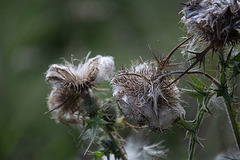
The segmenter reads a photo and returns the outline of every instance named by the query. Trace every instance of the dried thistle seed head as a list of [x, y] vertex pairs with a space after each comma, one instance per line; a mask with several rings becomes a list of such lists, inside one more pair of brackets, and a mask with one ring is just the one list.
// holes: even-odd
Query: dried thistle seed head
[[239, 42], [240, 38], [240, 17], [239, 2], [236, 0], [190, 0], [184, 7], [182, 11], [183, 15], [181, 21], [185, 26], [189, 35], [193, 36], [193, 40], [188, 45], [188, 49], [193, 50], [201, 46], [206, 45], [212, 45], [213, 49], [216, 50], [225, 46], [225, 44], [234, 44]]
[[150, 62], [144, 62], [146, 63], [132, 65], [131, 70], [124, 68], [116, 73], [111, 82], [113, 89], [113, 95], [116, 99], [120, 109], [124, 115], [124, 116], [133, 121], [137, 122], [140, 126], [147, 125], [153, 130], [157, 132], [170, 127], [172, 123], [180, 117], [186, 113], [180, 104], [179, 95], [179, 91], [175, 84], [172, 84], [170, 87], [166, 88], [172, 81], [171, 77], [164, 76], [165, 74], [161, 72], [159, 68], [159, 64], [154, 61]]
[[78, 66], [75, 66], [69, 62], [65, 61], [65, 65], [61, 64], [55, 64], [51, 65], [46, 73], [46, 82], [52, 84], [52, 89], [51, 93], [48, 98], [48, 102], [49, 110], [53, 114], [53, 118], [61, 122], [64, 118], [64, 121], [69, 120], [73, 121], [72, 117], [76, 118], [80, 118], [78, 117], [87, 110], [80, 106], [86, 104], [90, 97], [92, 97], [92, 87], [96, 84], [100, 83], [105, 80], [109, 78], [113, 72], [114, 68], [114, 64], [113, 57], [108, 56], [104, 57], [99, 55], [90, 59], [86, 58], [85, 63], [81, 62]]

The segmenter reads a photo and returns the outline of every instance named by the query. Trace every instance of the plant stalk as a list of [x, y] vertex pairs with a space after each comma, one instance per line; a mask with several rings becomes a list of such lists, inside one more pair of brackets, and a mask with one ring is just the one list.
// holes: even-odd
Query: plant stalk
[[237, 147], [240, 152], [240, 132], [237, 121], [236, 120], [236, 116], [234, 114], [235, 110], [234, 110], [231, 102], [229, 102], [224, 96], [224, 100], [226, 105], [227, 114], [231, 125], [231, 127], [233, 131]]
[[226, 106], [226, 110], [229, 120], [234, 136], [238, 150], [240, 150], [240, 133], [239, 124], [237, 122], [236, 117], [237, 113], [233, 107], [232, 104], [233, 104], [229, 95], [228, 89], [228, 85], [227, 72], [226, 68], [228, 65], [227, 61], [225, 60], [223, 50], [220, 50], [219, 53], [219, 62], [221, 66], [220, 75], [221, 88], [225, 88], [225, 91], [221, 91], [223, 92], [222, 95], [224, 99]]

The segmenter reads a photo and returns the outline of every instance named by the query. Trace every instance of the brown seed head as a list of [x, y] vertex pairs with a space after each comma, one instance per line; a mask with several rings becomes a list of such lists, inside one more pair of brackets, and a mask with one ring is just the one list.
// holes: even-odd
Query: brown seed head
[[174, 121], [186, 113], [181, 106], [179, 101], [179, 91], [175, 84], [173, 84], [167, 88], [165, 87], [173, 80], [160, 71], [158, 63], [154, 61], [150, 62], [144, 62], [146, 63], [132, 65], [131, 69], [124, 68], [117, 72], [111, 81], [113, 89], [113, 95], [116, 99], [119, 105], [120, 110], [121, 110], [125, 117], [135, 122], [141, 126], [147, 125], [154, 131], [158, 132], [164, 129], [169, 128]]

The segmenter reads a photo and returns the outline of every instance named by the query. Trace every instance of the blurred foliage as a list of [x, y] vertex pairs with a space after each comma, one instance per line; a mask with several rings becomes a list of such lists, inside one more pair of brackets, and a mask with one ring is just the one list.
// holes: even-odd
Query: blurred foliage
[[[44, 82], [45, 77], [44, 73], [50, 64], [61, 62], [60, 57], [64, 57], [70, 61], [71, 53], [77, 58], [81, 58], [85, 57], [88, 51], [92, 51], [92, 56], [99, 54], [114, 56], [116, 61], [116, 68], [118, 69], [124, 64], [128, 66], [133, 59], [138, 59], [140, 55], [145, 60], [154, 58], [146, 45], [150, 44], [156, 55], [167, 54], [175, 45], [179, 43], [179, 38], [186, 34], [180, 29], [181, 25], [178, 24], [180, 17], [178, 13], [181, 9], [180, 0], [154, 0], [150, 1], [138, 0], [133, 1], [125, 0], [118, 1], [106, 0], [85, 0], [51, 1], [47, 0], [35, 1], [25, 0], [19, 1], [13, 0], [9, 1], [3, 0], [0, 6], [0, 33], [1, 37], [0, 42], [0, 120], [0, 159], [7, 160], [21, 159], [43, 160], [41, 159], [50, 160], [82, 159], [77, 156], [85, 150], [80, 147], [76, 147], [79, 133], [60, 124], [56, 125], [54, 121], [50, 119], [50, 115], [43, 115], [47, 109], [46, 98], [50, 91], [49, 87]], [[225, 118], [218, 119], [218, 114], [214, 121], [203, 122], [202, 131], [199, 136], [210, 138], [204, 144], [206, 149], [197, 149], [197, 154], [202, 154], [199, 157], [204, 159], [211, 158], [218, 153], [225, 150], [233, 144], [230, 138], [227, 140], [222, 137], [232, 137], [231, 133], [225, 131], [230, 130]], [[176, 126], [172, 130], [164, 132], [160, 135], [154, 134], [150, 137], [159, 137], [156, 139], [149, 139], [154, 142], [164, 139], [166, 147], [170, 149], [169, 159], [185, 159], [187, 152], [187, 142], [184, 138], [184, 132]], [[196, 103], [191, 102], [186, 109], [190, 109], [189, 116], [197, 108]], [[175, 59], [181, 59], [182, 55], [176, 53]], [[110, 87], [106, 82], [104, 87]], [[130, 131], [124, 131], [127, 135]], [[218, 108], [216, 112], [220, 112]]]

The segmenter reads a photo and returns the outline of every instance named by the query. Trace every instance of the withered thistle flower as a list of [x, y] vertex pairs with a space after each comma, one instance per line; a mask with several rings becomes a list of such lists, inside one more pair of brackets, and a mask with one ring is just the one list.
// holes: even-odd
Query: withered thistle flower
[[206, 47], [207, 46], [211, 46], [215, 51], [222, 48], [227, 44], [231, 44], [232, 45], [239, 42], [240, 38], [240, 17], [239, 2], [236, 0], [191, 0], [186, 4], [181, 12], [184, 16], [182, 17], [181, 22], [185, 25], [187, 29], [187, 33], [193, 37], [192, 42], [188, 44], [188, 49], [193, 50], [202, 46]]
[[108, 79], [114, 71], [114, 62], [113, 57], [108, 56], [104, 57], [99, 55], [90, 59], [86, 58], [85, 63], [81, 61], [78, 66], [75, 66], [71, 63], [65, 60], [65, 64], [52, 64], [49, 68], [46, 73], [46, 81], [52, 85], [52, 89], [51, 93], [48, 98], [48, 102], [49, 110], [53, 114], [53, 118], [59, 121], [66, 121], [69, 123], [78, 123], [79, 117], [85, 113], [83, 105], [81, 106], [84, 102], [89, 100], [92, 96], [92, 90], [96, 84]]
[[116, 99], [120, 109], [125, 117], [135, 122], [140, 126], [147, 125], [154, 131], [159, 132], [163, 129], [169, 128], [173, 122], [186, 113], [180, 104], [179, 95], [179, 91], [175, 84], [173, 84], [167, 87], [172, 81], [171, 77], [165, 75], [161, 70], [158, 63], [154, 61], [150, 62], [144, 62], [146, 63], [132, 65], [131, 69], [124, 68], [117, 72], [111, 81], [113, 89], [113, 95]]

